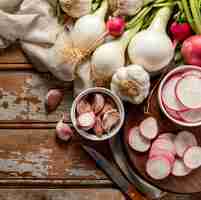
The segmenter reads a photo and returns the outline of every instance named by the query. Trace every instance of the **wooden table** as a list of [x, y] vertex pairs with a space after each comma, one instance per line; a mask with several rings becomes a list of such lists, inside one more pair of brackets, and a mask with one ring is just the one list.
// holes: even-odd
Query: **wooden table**
[[[76, 135], [73, 137], [72, 141], [67, 144], [57, 140], [54, 133], [56, 121], [62, 116], [63, 111], [69, 112], [72, 100], [72, 90], [70, 85], [66, 85], [66, 91], [65, 100], [54, 113], [46, 116], [44, 108], [44, 97], [50, 87], [63, 86], [63, 83], [59, 82], [49, 74], [39, 73], [34, 70], [18, 46], [18, 45], [11, 47], [5, 51], [0, 53], [0, 148], [0, 200], [9, 199], [13, 198], [17, 200], [32, 199], [53, 199], [83, 200], [87, 199], [100, 200], [123, 200], [124, 196], [115, 187], [112, 183], [96, 166], [94, 162], [80, 147], [80, 142], [88, 143]], [[93, 144], [112, 162], [111, 154], [107, 143]], [[198, 200], [201, 195], [186, 197], [178, 196], [170, 194], [163, 200], [185, 199]]]

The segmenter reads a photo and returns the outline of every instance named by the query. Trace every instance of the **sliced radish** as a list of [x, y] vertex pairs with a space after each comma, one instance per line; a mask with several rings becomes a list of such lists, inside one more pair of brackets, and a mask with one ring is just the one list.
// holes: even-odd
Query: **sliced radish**
[[190, 132], [186, 131], [183, 131], [179, 133], [178, 134], [175, 139], [175, 142], [176, 152], [179, 157], [183, 157], [185, 151], [189, 148], [193, 146], [196, 146], [197, 145], [197, 141], [194, 135]]
[[171, 133], [164, 133], [158, 136], [160, 137], [157, 138], [165, 138], [169, 139], [173, 142], [174, 142], [176, 135]]
[[200, 167], [201, 165], [201, 147], [195, 146], [190, 148], [185, 152], [184, 157], [184, 162], [187, 167], [191, 169], [196, 169]]
[[165, 109], [170, 116], [177, 120], [181, 120], [181, 118], [178, 112], [180, 111], [177, 111], [170, 109], [166, 106], [165, 105]]
[[165, 178], [168, 177], [171, 171], [171, 165], [169, 161], [165, 157], [159, 156], [158, 157], [154, 157], [148, 160], [147, 164], [146, 165], [146, 171], [148, 175], [152, 178], [156, 180], [160, 180]]
[[188, 71], [184, 72], [183, 76], [191, 75], [201, 77], [201, 71], [197, 70], [186, 70]]
[[176, 159], [172, 168], [172, 174], [175, 176], [185, 176], [189, 174], [192, 170], [185, 165], [183, 160], [181, 159]]
[[151, 144], [150, 140], [147, 139], [143, 137], [140, 133], [140, 131], [138, 127], [135, 127], [131, 129], [129, 133], [129, 137], [128, 139], [130, 147], [134, 150], [140, 152], [144, 152], [148, 151], [149, 147], [150, 149]]
[[87, 112], [89, 113], [84, 113], [80, 115], [77, 119], [78, 126], [84, 130], [88, 130], [94, 127], [96, 120], [95, 120], [96, 118], [94, 113], [92, 112]]
[[201, 82], [201, 78], [194, 75], [189, 75], [185, 76], [179, 80], [178, 81], [176, 85], [176, 95], [178, 99], [184, 106], [188, 108], [193, 109], [201, 108], [201, 88], [200, 90]]
[[141, 122], [140, 126], [139, 129], [140, 127], [140, 132], [142, 135], [143, 136], [148, 139], [152, 140], [153, 139], [157, 136], [159, 131], [158, 128], [157, 120], [153, 117], [149, 117], [147, 118]]
[[200, 122], [201, 120], [201, 109], [191, 109], [191, 110], [180, 112], [178, 112], [178, 113], [182, 120], [186, 122], [193, 123]]
[[181, 78], [181, 77], [177, 75], [178, 76], [174, 76], [166, 82], [162, 90], [162, 100], [166, 107], [175, 111], [179, 111], [186, 110], [186, 108], [180, 103], [176, 97], [175, 92], [175, 90], [177, 83]]

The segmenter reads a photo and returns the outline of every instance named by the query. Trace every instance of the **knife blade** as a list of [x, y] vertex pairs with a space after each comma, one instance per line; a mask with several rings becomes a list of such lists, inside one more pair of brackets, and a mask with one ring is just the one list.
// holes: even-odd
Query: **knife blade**
[[119, 169], [118, 169], [115, 167], [106, 159], [99, 153], [94, 149], [88, 146], [82, 145], [83, 149], [94, 159], [98, 167], [100, 167], [108, 176], [119, 188], [124, 194], [132, 200], [148, 200], [148, 199], [140, 194], [135, 187], [131, 184], [127, 180], [122, 174]]
[[136, 186], [136, 187], [140, 192], [145, 194], [145, 195], [151, 199], [159, 199], [167, 194], [154, 186], [145, 181], [135, 173], [129, 163], [125, 156], [124, 148], [122, 142], [121, 132], [119, 132], [119, 133], [112, 138], [111, 138], [109, 142], [112, 153], [115, 161], [119, 168], [128, 180], [131, 183]]

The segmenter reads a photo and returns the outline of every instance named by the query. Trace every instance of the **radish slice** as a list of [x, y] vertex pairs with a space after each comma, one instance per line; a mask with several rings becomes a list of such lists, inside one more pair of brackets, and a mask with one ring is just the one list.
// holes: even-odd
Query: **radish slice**
[[175, 176], [185, 176], [189, 174], [192, 170], [185, 165], [183, 160], [181, 159], [176, 159], [172, 168], [172, 174]]
[[176, 136], [175, 141], [176, 152], [179, 157], [183, 157], [184, 156], [184, 152], [189, 148], [193, 146], [196, 146], [197, 145], [197, 141], [194, 135], [190, 132], [186, 131], [183, 131], [181, 132]]
[[193, 109], [191, 110], [180, 112], [179, 111], [179, 115], [183, 121], [187, 122], [192, 123], [200, 122], [201, 120], [201, 110], [195, 109], [195, 110]]
[[147, 164], [146, 165], [146, 171], [148, 175], [152, 178], [156, 180], [160, 180], [165, 178], [168, 177], [171, 171], [171, 165], [169, 161], [165, 157], [159, 156], [158, 157], [154, 157], [148, 160]]
[[178, 112], [180, 111], [177, 111], [170, 109], [166, 106], [165, 105], [165, 109], [170, 116], [177, 120], [181, 120], [181, 118]]
[[84, 113], [80, 115], [77, 119], [78, 126], [83, 129], [86, 130], [88, 130], [94, 127], [96, 120], [95, 120], [96, 118], [94, 113], [92, 112], [87, 112], [89, 113]]
[[193, 75], [188, 75], [190, 76], [185, 76], [178, 81], [176, 87], [176, 95], [178, 99], [184, 106], [188, 108], [193, 109], [201, 108], [201, 88], [200, 90], [201, 82], [201, 78]]
[[158, 130], [159, 132], [158, 127], [157, 121], [156, 119], [152, 117], [149, 117], [147, 118], [141, 122], [140, 127], [140, 132], [142, 135], [143, 136], [148, 139], [151, 140], [155, 138], [158, 134]]
[[187, 167], [191, 169], [196, 169], [200, 167], [201, 165], [201, 147], [195, 146], [190, 148], [185, 152], [184, 157], [184, 162]]
[[179, 111], [186, 110], [186, 108], [180, 103], [176, 97], [175, 92], [175, 88], [177, 84], [177, 83], [181, 78], [181, 77], [177, 75], [178, 76], [174, 76], [168, 81], [167, 82], [164, 86], [162, 90], [162, 100], [166, 107], [175, 111]]
[[129, 144], [131, 148], [139, 152], [144, 152], [148, 151], [149, 147], [150, 149], [151, 144], [150, 140], [147, 139], [143, 137], [140, 133], [140, 131], [138, 127], [135, 127], [131, 129], [129, 135]]
[[157, 138], [165, 138], [170, 139], [173, 143], [176, 137], [176, 135], [171, 133], [164, 133], [158, 136], [160, 137]]
[[193, 76], [201, 77], [201, 71], [197, 70], [190, 70], [186, 71], [183, 75], [184, 76], [192, 75]]

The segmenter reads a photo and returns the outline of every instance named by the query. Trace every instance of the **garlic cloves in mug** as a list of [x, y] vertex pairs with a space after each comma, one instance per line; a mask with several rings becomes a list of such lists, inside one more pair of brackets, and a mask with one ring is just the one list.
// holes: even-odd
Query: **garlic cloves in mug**
[[62, 100], [64, 96], [64, 93], [62, 89], [50, 89], [45, 98], [45, 108], [48, 114], [49, 113], [55, 111], [57, 107], [58, 107]]
[[61, 6], [63, 10], [67, 15], [72, 17], [74, 18], [78, 18], [85, 15], [89, 14], [91, 11], [92, 5], [92, 1], [94, 0], [59, 0]]
[[63, 121], [65, 121], [64, 117], [57, 123], [56, 128], [56, 136], [60, 139], [64, 141], [68, 141], [73, 135], [73, 131], [68, 124]]

